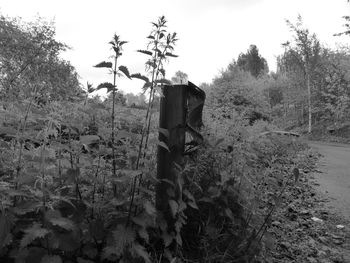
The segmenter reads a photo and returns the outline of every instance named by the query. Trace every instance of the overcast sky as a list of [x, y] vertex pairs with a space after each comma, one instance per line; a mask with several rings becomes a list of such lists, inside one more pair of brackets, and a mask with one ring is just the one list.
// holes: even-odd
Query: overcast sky
[[[64, 59], [69, 60], [76, 68], [81, 78], [81, 82], [85, 85], [86, 81], [92, 82], [95, 86], [101, 82], [111, 81], [112, 77], [103, 69], [92, 68], [92, 66], [106, 59], [111, 55], [108, 43], [116, 32], [122, 39], [130, 42], [124, 46], [124, 52], [121, 63], [128, 67], [132, 73], [139, 72], [144, 73], [145, 56], [135, 51], [139, 49], [146, 49], [146, 37], [152, 28], [150, 22], [156, 21], [159, 16], [163, 15], [167, 18], [169, 31], [178, 33], [179, 40], [174, 53], [179, 54], [178, 58], [171, 59], [167, 67], [167, 77], [171, 78], [176, 71], [180, 70], [188, 74], [189, 80], [198, 85], [203, 82], [210, 82], [224, 68], [242, 52], [246, 52], [250, 44], [256, 44], [263, 57], [267, 59], [271, 71], [276, 69], [276, 56], [282, 53], [281, 44], [292, 38], [289, 29], [285, 22], [285, 18], [295, 22], [298, 14], [302, 16], [306, 25], [312, 32], [316, 33], [321, 41], [330, 47], [334, 47], [337, 43], [350, 43], [350, 37], [334, 37], [333, 33], [342, 32], [344, 21], [341, 16], [350, 15], [350, 4], [345, 0], [164, 0], [101, 0], [97, 1], [83, 0], [0, 0], [0, 12], [4, 15], [21, 17], [26, 21], [34, 20], [37, 15], [56, 22], [57, 40], [67, 43], [72, 49], [62, 55]], [[124, 91], [138, 93], [143, 82], [123, 80], [119, 82], [118, 88]]]

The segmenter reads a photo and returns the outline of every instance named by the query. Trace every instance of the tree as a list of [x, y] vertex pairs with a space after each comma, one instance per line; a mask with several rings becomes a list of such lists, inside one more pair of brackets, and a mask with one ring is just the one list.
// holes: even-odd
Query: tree
[[283, 102], [283, 92], [282, 88], [284, 83], [283, 84], [283, 79], [281, 78], [277, 75], [276, 77], [272, 76], [269, 76], [271, 77], [267, 79], [265, 93], [266, 91], [269, 102], [271, 108]]
[[260, 75], [268, 72], [268, 66], [266, 60], [259, 53], [259, 51], [256, 45], [250, 45], [249, 50], [248, 48], [247, 53], [243, 54], [243, 53], [240, 54], [237, 60], [237, 64], [240, 69], [246, 71], [250, 72], [252, 76], [256, 78]]
[[[319, 41], [315, 41], [309, 50], [310, 55], [309, 58], [309, 68], [310, 90], [307, 89], [307, 81], [305, 57], [298, 47], [293, 43], [285, 43], [286, 51], [277, 59], [277, 72], [275, 77], [275, 81], [270, 82], [269, 87], [278, 86], [282, 92], [283, 98], [284, 114], [283, 119], [285, 124], [292, 119], [293, 123], [288, 123], [288, 127], [295, 125], [294, 121], [297, 120], [299, 125], [309, 122], [309, 112], [312, 112], [312, 125], [318, 122], [319, 126], [336, 125], [341, 123], [345, 123], [349, 120], [350, 112], [350, 75], [349, 71], [350, 63], [350, 52], [348, 48], [339, 48], [334, 50], [320, 46]], [[282, 117], [280, 113], [281, 104], [273, 109], [275, 115]], [[311, 94], [312, 109], [308, 111], [309, 95], [309, 90]]]
[[317, 67], [319, 61], [321, 48], [320, 43], [318, 39], [315, 34], [310, 34], [309, 30], [303, 27], [303, 22], [301, 17], [299, 14], [297, 22], [294, 26], [290, 21], [286, 21], [291, 30], [294, 34], [294, 47], [288, 42], [285, 47], [289, 49], [287, 51], [286, 58], [290, 58], [292, 60], [284, 60], [287, 61], [293, 61], [293, 67], [298, 69], [303, 73], [303, 77], [305, 85], [307, 91], [308, 105], [308, 133], [311, 133], [312, 129], [312, 78]]
[[345, 26], [345, 31], [341, 33], [336, 34], [334, 34], [338, 36], [341, 35], [350, 35], [350, 16], [345, 16], [343, 17], [345, 21], [344, 28]]
[[137, 107], [146, 109], [147, 107], [146, 97], [144, 93], [140, 93], [137, 95], [136, 95], [132, 93], [128, 93], [125, 95], [126, 101], [126, 105], [129, 106]]
[[304, 117], [307, 112], [306, 106], [308, 105], [307, 100], [307, 90], [305, 86], [305, 73], [303, 65], [303, 60], [301, 55], [295, 49], [291, 47], [289, 42], [283, 45], [286, 47], [285, 51], [282, 55], [277, 58], [277, 74], [276, 80], [283, 94], [282, 109], [283, 107], [283, 122], [286, 127], [294, 126], [294, 121], [297, 120], [299, 126], [305, 123], [305, 119]]
[[185, 73], [181, 71], [177, 71], [173, 77], [171, 79], [172, 83], [175, 84], [186, 84], [188, 81], [188, 75]]
[[[345, 27], [345, 31], [340, 33], [335, 34], [336, 36], [345, 35], [343, 34], [348, 35], [350, 36], [350, 16], [343, 16], [344, 20], [345, 20], [345, 24], [343, 26]], [[350, 0], [347, 0], [348, 3], [350, 3]]]
[[33, 95], [41, 101], [68, 99], [74, 97], [83, 93], [75, 68], [68, 62], [60, 58], [59, 54], [69, 48], [64, 44], [55, 40], [55, 29], [53, 24], [39, 19], [34, 22], [29, 23], [25, 23], [18, 19], [11, 19], [0, 14], [0, 96], [7, 99], [14, 98], [20, 99]]
[[320, 114], [319, 118], [324, 121], [331, 122], [334, 124], [339, 123], [344, 123], [350, 119], [350, 74], [348, 69], [350, 68], [350, 53], [348, 49], [340, 49], [334, 50], [324, 49], [321, 59], [321, 63], [316, 72], [317, 76], [315, 84], [316, 84], [318, 88], [315, 92], [315, 96], [317, 99], [314, 107], [317, 107]]
[[224, 115], [231, 119], [233, 111], [237, 114], [243, 115], [253, 111], [264, 113], [268, 110], [268, 105], [267, 98], [263, 94], [263, 87], [261, 79], [257, 79], [250, 74], [249, 72], [241, 70], [234, 60], [221, 74], [221, 75], [214, 79], [213, 83], [208, 90], [206, 100], [209, 105], [222, 110]]

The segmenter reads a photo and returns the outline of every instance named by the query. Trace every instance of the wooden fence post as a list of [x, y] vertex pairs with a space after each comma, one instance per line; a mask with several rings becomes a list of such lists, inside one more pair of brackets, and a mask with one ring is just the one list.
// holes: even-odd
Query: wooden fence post
[[[172, 227], [169, 225], [173, 221], [169, 205], [170, 196], [167, 192], [167, 189], [172, 189], [176, 191], [175, 187], [172, 184], [176, 185], [176, 172], [177, 174], [176, 164], [182, 165], [185, 142], [185, 132], [187, 108], [187, 85], [165, 85], [163, 88], [163, 96], [160, 102], [160, 110], [159, 125], [160, 129], [159, 136], [160, 145], [158, 147], [158, 155], [157, 178], [160, 182], [157, 184], [156, 191], [156, 206], [157, 210], [163, 213], [164, 218], [168, 223], [168, 227]], [[177, 197], [171, 198], [177, 200]], [[164, 142], [166, 146], [162, 145]]]

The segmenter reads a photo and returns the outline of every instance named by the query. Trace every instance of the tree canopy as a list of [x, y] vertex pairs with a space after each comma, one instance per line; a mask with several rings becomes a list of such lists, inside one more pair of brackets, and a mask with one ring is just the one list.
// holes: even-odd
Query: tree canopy
[[188, 75], [180, 70], [175, 73], [175, 74], [171, 79], [172, 83], [175, 84], [186, 84], [188, 80]]
[[250, 72], [252, 76], [256, 78], [260, 75], [266, 73], [268, 73], [268, 66], [265, 58], [262, 57], [259, 53], [259, 51], [256, 45], [250, 45], [250, 46], [246, 53], [241, 53], [238, 58], [237, 60], [237, 64], [240, 69], [246, 71]]
[[59, 55], [69, 47], [65, 44], [55, 40], [55, 29], [54, 24], [45, 21], [39, 18], [36, 21], [27, 23], [18, 18], [14, 19], [0, 15], [0, 93], [3, 98], [24, 98], [33, 93], [42, 101], [68, 99], [83, 92], [79, 83], [78, 75], [75, 69], [69, 62], [62, 59]]

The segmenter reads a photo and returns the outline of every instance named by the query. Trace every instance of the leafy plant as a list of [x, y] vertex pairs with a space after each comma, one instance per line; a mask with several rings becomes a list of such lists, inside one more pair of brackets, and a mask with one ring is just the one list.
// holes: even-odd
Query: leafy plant
[[[100, 68], [107, 68], [111, 70], [113, 74], [113, 84], [109, 82], [102, 83], [97, 86], [96, 90], [100, 89], [105, 88], [107, 89], [107, 93], [112, 91], [112, 99], [111, 126], [111, 133], [112, 155], [112, 165], [113, 169], [112, 173], [113, 177], [116, 177], [116, 169], [115, 146], [115, 103], [117, 86], [116, 85], [116, 78], [123, 73], [126, 77], [131, 78], [129, 73], [128, 68], [122, 65], [118, 66], [118, 59], [122, 56], [123, 46], [128, 41], [122, 41], [119, 36], [115, 34], [113, 38], [109, 43], [112, 47], [113, 52], [114, 52], [113, 56], [114, 62], [108, 62], [104, 61], [94, 66]], [[114, 194], [116, 197], [116, 188], [114, 185]]]
[[[161, 93], [160, 87], [164, 84], [171, 84], [171, 82], [165, 78], [165, 62], [167, 62], [170, 57], [177, 57], [177, 55], [173, 54], [174, 46], [178, 40], [176, 33], [168, 33], [166, 29], [167, 25], [167, 21], [164, 16], [158, 18], [157, 22], [152, 22], [152, 29], [149, 36], [147, 38], [149, 41], [147, 45], [147, 50], [138, 50], [138, 52], [146, 55], [149, 57], [145, 64], [148, 77], [139, 73], [133, 74], [130, 77], [142, 80], [145, 82], [143, 88], [144, 92], [149, 91], [148, 105], [146, 114], [144, 127], [142, 133], [141, 141], [139, 147], [136, 165], [136, 169], [139, 169], [141, 159], [145, 157], [148, 144], [150, 129], [151, 129], [152, 111], [153, 106], [156, 94], [157, 91]], [[137, 178], [135, 178], [131, 193], [130, 213], [132, 207], [136, 189], [136, 182]]]

